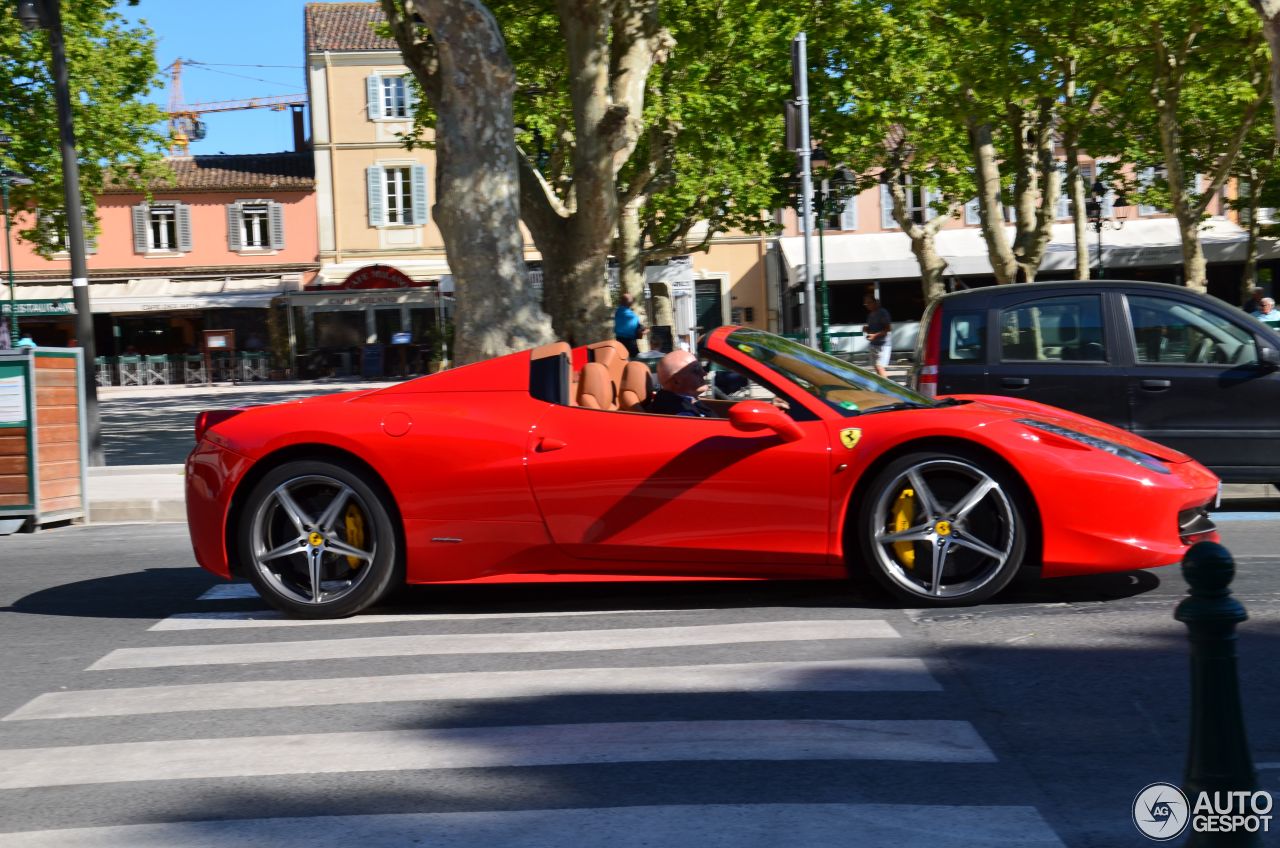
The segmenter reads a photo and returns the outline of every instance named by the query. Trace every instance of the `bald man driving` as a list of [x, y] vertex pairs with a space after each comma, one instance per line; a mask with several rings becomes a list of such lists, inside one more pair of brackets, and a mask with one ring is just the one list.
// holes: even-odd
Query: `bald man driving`
[[707, 373], [694, 354], [682, 349], [666, 354], [660, 361], [657, 368], [657, 377], [660, 388], [647, 407], [648, 413], [698, 417], [714, 417], [711, 409], [700, 401], [700, 397], [707, 389]]

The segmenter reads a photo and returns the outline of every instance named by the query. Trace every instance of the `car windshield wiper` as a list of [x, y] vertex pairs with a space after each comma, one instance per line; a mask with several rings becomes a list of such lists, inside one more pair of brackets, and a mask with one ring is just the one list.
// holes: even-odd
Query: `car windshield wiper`
[[933, 409], [966, 404], [971, 401], [952, 398], [947, 398], [933, 403], [926, 403], [911, 401], [902, 401], [858, 411], [855, 415], [863, 415], [882, 412], [918, 409]]

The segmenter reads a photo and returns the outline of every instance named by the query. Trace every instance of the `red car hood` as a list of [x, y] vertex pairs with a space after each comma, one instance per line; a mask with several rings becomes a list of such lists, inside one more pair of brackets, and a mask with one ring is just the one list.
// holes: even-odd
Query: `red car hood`
[[1179, 463], [1191, 461], [1191, 457], [1185, 454], [1104, 422], [1055, 407], [1031, 401], [1002, 396], [980, 395], [950, 395], [955, 398], [969, 400], [992, 411], [1005, 413], [1011, 418], [1032, 418], [1061, 426], [1083, 434], [1099, 438], [1140, 451], [1168, 463]]

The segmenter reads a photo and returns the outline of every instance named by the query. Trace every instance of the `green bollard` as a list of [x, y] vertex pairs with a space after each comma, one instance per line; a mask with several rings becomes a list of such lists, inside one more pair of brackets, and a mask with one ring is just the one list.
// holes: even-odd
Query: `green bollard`
[[[1188, 596], [1179, 603], [1174, 617], [1187, 625], [1191, 647], [1191, 733], [1183, 790], [1193, 807], [1202, 792], [1208, 793], [1255, 792], [1259, 786], [1247, 742], [1237, 673], [1236, 626], [1248, 618], [1244, 607], [1232, 597], [1229, 587], [1236, 571], [1228, 549], [1214, 542], [1198, 542], [1187, 551], [1182, 564], [1183, 575], [1189, 585]], [[1196, 832], [1193, 828], [1186, 848], [1262, 845], [1260, 834], [1239, 830], [1231, 832]]]

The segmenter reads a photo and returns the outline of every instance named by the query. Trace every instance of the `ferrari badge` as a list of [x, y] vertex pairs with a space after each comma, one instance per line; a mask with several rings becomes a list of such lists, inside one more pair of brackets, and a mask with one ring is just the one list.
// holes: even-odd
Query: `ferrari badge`
[[845, 447], [852, 450], [856, 447], [860, 440], [862, 431], [858, 428], [845, 428], [840, 433], [840, 440]]

